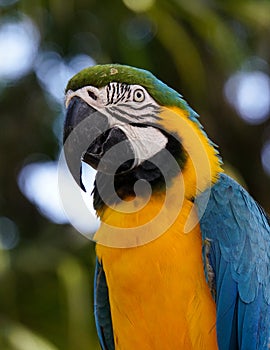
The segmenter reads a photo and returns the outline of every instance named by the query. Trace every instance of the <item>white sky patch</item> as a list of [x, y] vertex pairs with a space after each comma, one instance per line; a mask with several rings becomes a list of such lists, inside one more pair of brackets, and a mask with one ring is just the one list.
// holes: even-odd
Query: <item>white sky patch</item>
[[92, 239], [95, 232], [98, 229], [99, 221], [96, 217], [93, 207], [93, 198], [91, 195], [96, 172], [91, 167], [84, 163], [82, 163], [82, 180], [87, 192], [82, 191], [72, 176], [67, 166], [63, 151], [62, 151], [59, 158], [57, 179], [58, 183], [58, 191], [61, 201], [62, 206], [64, 209], [70, 224], [87, 238]]
[[[76, 229], [86, 236], [92, 234], [98, 228], [98, 221], [95, 217], [94, 211], [92, 205], [92, 198], [89, 192], [85, 194], [79, 187], [66, 168], [59, 178], [59, 171], [58, 162], [49, 161], [51, 162], [43, 162], [31, 163], [22, 168], [18, 178], [18, 183], [21, 190], [26, 197], [35, 205], [42, 215], [46, 217], [54, 223], [61, 224], [71, 223]], [[94, 171], [87, 175], [88, 188], [93, 186], [94, 176]], [[64, 203], [63, 197], [60, 192], [64, 193]], [[61, 179], [61, 185], [59, 182]]]
[[20, 21], [8, 18], [1, 22], [0, 23], [0, 78], [4, 80], [10, 81], [18, 79], [25, 75], [31, 70], [33, 63], [38, 51], [40, 36], [37, 28], [31, 20], [24, 15]]
[[35, 71], [39, 81], [42, 86], [58, 103], [63, 104], [64, 102], [64, 94], [66, 85], [70, 78], [84, 68], [94, 65], [95, 61], [89, 56], [85, 54], [79, 54], [73, 57], [67, 61], [60, 56], [57, 52], [51, 51], [46, 52], [42, 52], [40, 53], [35, 65]]
[[17, 244], [19, 240], [19, 231], [16, 224], [13, 221], [6, 217], [0, 217], [0, 249], [7, 250], [13, 249]]
[[270, 108], [270, 78], [266, 73], [259, 71], [253, 71], [251, 72], [238, 72], [229, 78], [225, 85], [225, 94], [227, 99], [230, 103], [234, 107], [241, 118], [250, 124], [259, 124], [265, 121], [269, 118]]
[[58, 194], [57, 181], [57, 167], [55, 162], [39, 162], [29, 164], [23, 167], [19, 175], [18, 182], [20, 188], [24, 195], [38, 208], [41, 213], [52, 221], [56, 223], [61, 224], [68, 223], [67, 217], [61, 206], [61, 202]]
[[270, 140], [268, 140], [264, 145], [261, 152], [261, 159], [263, 167], [265, 172], [270, 176]]

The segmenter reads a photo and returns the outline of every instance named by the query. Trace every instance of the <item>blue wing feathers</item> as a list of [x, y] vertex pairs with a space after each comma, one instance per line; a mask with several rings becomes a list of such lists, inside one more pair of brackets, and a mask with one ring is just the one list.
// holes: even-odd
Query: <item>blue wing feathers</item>
[[[200, 222], [203, 241], [208, 240], [210, 244], [209, 256], [215, 276], [217, 312], [217, 327], [219, 346], [221, 350], [230, 349], [257, 350], [267, 349], [270, 341], [270, 221], [266, 214], [263, 210], [240, 185], [226, 175], [222, 174], [219, 180], [213, 187], [209, 198], [209, 193], [203, 193], [197, 200], [198, 211], [201, 218]], [[199, 211], [205, 209], [204, 213]], [[206, 207], [206, 201], [209, 200]]]
[[114, 344], [114, 340], [112, 326], [110, 307], [109, 300], [108, 289], [106, 281], [106, 277], [103, 269], [101, 264], [99, 262], [96, 258], [96, 264], [94, 284], [94, 312], [98, 336], [102, 350], [115, 350]]

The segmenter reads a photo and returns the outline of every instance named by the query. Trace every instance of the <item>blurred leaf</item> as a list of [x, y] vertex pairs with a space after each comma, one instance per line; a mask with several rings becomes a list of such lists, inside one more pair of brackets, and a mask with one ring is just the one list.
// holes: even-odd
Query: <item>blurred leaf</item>
[[[202, 62], [197, 48], [192, 39], [182, 25], [177, 22], [170, 13], [164, 11], [164, 9], [158, 7], [150, 12], [150, 17], [157, 25], [157, 37], [165, 48], [170, 54], [173, 62], [180, 76], [182, 76], [187, 86], [192, 87], [195, 83], [199, 92], [201, 92], [205, 87], [205, 77]], [[167, 63], [170, 67], [170, 62]]]
[[8, 321], [0, 321], [0, 343], [1, 349], [10, 350], [57, 350], [59, 349], [42, 337], [23, 326], [19, 324]]
[[270, 2], [266, 0], [267, 1], [229, 1], [228, 6], [224, 6], [224, 10], [237, 19], [246, 23], [246, 25], [264, 30], [269, 30], [270, 24]]
[[[83, 266], [78, 263], [76, 259], [68, 257], [62, 261], [58, 267], [58, 274], [64, 288], [68, 311], [68, 348], [70, 349], [87, 348], [87, 344], [91, 342], [90, 334], [91, 335], [90, 330], [94, 331], [94, 327], [93, 317], [90, 317], [91, 313], [93, 316], [93, 305], [91, 304], [92, 300], [90, 290], [89, 274], [87, 270], [83, 268]], [[96, 343], [96, 347], [98, 347], [98, 343]]]

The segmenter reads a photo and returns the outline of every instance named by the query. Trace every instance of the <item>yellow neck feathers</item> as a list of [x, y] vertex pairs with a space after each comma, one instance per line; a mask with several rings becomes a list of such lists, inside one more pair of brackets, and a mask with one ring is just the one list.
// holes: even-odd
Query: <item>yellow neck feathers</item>
[[185, 198], [194, 198], [218, 180], [218, 174], [224, 170], [222, 170], [218, 153], [199, 125], [189, 119], [187, 112], [177, 107], [163, 107], [161, 112], [160, 125], [168, 132], [177, 135], [188, 156], [185, 166], [182, 172], [183, 180], [185, 187]]

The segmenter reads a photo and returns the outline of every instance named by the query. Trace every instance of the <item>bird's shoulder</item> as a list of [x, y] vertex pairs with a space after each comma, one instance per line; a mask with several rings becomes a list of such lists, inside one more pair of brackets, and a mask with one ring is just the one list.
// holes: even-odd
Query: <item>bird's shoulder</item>
[[256, 298], [260, 284], [262, 286], [265, 299], [270, 304], [270, 221], [268, 216], [258, 203], [254, 200], [244, 188], [235, 181], [225, 174], [221, 174], [219, 179], [213, 187], [199, 196], [197, 202], [203, 241], [208, 242], [211, 246], [208, 254], [215, 271], [217, 268], [214, 261], [218, 250], [221, 254], [221, 258], [230, 265], [232, 275], [233, 279], [237, 282], [240, 296], [243, 301], [250, 302]]

